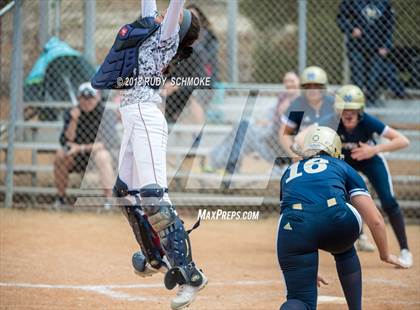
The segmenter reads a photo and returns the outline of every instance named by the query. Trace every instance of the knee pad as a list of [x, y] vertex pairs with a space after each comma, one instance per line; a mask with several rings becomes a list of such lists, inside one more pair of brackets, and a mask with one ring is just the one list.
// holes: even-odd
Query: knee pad
[[163, 200], [164, 193], [164, 189], [157, 184], [150, 184], [140, 189], [141, 205], [144, 210], [149, 222], [153, 228], [158, 233], [165, 229], [174, 223], [176, 217], [177, 217], [174, 209], [172, 205], [168, 202]]
[[170, 226], [173, 225], [177, 216], [173, 207], [170, 203], [163, 201], [161, 201], [159, 206], [155, 209], [155, 213], [151, 214], [146, 212], [147, 215], [148, 213], [148, 219], [154, 230], [159, 233]]
[[280, 310], [311, 310], [311, 308], [305, 303], [297, 299], [290, 299], [281, 305]]
[[143, 187], [139, 189], [136, 193], [139, 194], [141, 200], [140, 203], [146, 214], [149, 216], [153, 215], [159, 211], [159, 209], [162, 199], [164, 195], [165, 191], [162, 187], [157, 184], [150, 184], [148, 185]]

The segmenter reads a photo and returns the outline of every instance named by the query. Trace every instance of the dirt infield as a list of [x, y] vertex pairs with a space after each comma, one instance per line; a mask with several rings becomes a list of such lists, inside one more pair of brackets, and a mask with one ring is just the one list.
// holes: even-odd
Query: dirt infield
[[[162, 287], [162, 274], [148, 279], [139, 278], [131, 270], [131, 254], [137, 247], [129, 227], [123, 216], [117, 213], [105, 214], [10, 210], [1, 209], [0, 214], [0, 309], [169, 309], [169, 301], [176, 291], [168, 291]], [[275, 238], [277, 219], [273, 217], [256, 221], [206, 221], [191, 234], [194, 258], [210, 279], [208, 286], [189, 309], [278, 309], [284, 298], [284, 288], [275, 253]], [[379, 262], [377, 253], [364, 253], [360, 254], [363, 271], [364, 309], [420, 309], [420, 226], [408, 226], [409, 241], [415, 258], [415, 266], [409, 270], [398, 270]], [[328, 279], [331, 284], [320, 289], [319, 309], [346, 309], [336, 274], [332, 256], [322, 252], [320, 259], [320, 273]], [[391, 247], [396, 253], [397, 247], [395, 239], [390, 233]], [[188, 228], [194, 222], [194, 218], [184, 218]]]

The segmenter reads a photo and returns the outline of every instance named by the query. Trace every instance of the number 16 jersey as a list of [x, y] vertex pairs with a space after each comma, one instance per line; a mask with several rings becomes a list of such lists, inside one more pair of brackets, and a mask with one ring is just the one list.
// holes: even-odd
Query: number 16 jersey
[[287, 168], [281, 179], [280, 203], [282, 210], [293, 205], [300, 204], [298, 208], [305, 206], [327, 206], [332, 201], [335, 203], [346, 202], [352, 197], [358, 195], [369, 195], [365, 182], [357, 172], [352, 167], [342, 160], [326, 155], [320, 155], [294, 163]]

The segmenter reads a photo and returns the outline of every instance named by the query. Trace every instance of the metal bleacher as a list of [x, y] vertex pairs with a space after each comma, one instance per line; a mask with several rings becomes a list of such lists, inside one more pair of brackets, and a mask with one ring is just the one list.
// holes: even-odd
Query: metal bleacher
[[[185, 124], [177, 124], [170, 127], [170, 135], [168, 143], [168, 161], [172, 162], [173, 169], [168, 168], [168, 174], [174, 202], [179, 205], [202, 206], [221, 206], [226, 205], [249, 206], [264, 198], [264, 202], [273, 205], [277, 205], [277, 189], [280, 176], [268, 174], [269, 180], [268, 188], [272, 189], [268, 191], [256, 186], [258, 190], [250, 190], [220, 189], [205, 185], [227, 177], [196, 170], [191, 163], [185, 164], [189, 160], [198, 160], [202, 168], [206, 156], [215, 144], [223, 139], [232, 129], [243, 113], [247, 96], [239, 93], [231, 94], [226, 91], [219, 103], [214, 103], [209, 106], [209, 110], [223, 116], [216, 121], [210, 121], [202, 126]], [[377, 116], [392, 126], [400, 130], [412, 141], [408, 148], [399, 152], [384, 154], [390, 164], [393, 174], [394, 188], [401, 201], [401, 205], [411, 209], [419, 209], [420, 193], [420, 112], [418, 102], [414, 100], [402, 101], [392, 100], [386, 102], [386, 106], [379, 108], [369, 108], [367, 112]], [[31, 153], [31, 162], [15, 163], [13, 169], [14, 175], [26, 175], [31, 176], [32, 181], [30, 186], [15, 184], [13, 193], [33, 196], [39, 195], [55, 197], [55, 188], [37, 183], [37, 175], [41, 173], [48, 174], [52, 178], [53, 168], [52, 161], [48, 164], [38, 164], [37, 158], [39, 154], [48, 154], [53, 155], [59, 148], [58, 137], [62, 127], [62, 121], [44, 122], [33, 120], [16, 122], [16, 128], [22, 131], [22, 139], [14, 143], [15, 150], [25, 150]], [[252, 189], [254, 185], [267, 179], [267, 174], [263, 173], [240, 173], [229, 177], [230, 184], [238, 184], [233, 188], [240, 188], [239, 184], [246, 184], [246, 189]], [[254, 111], [259, 114], [276, 101], [275, 91], [270, 90], [258, 97], [255, 103]], [[53, 108], [60, 111], [72, 106], [69, 102], [35, 103], [25, 103], [25, 108], [44, 107]], [[68, 195], [78, 196], [89, 195], [96, 196], [100, 194], [98, 190], [85, 191], [77, 188], [73, 188], [68, 190]], [[198, 133], [203, 130], [205, 137], [198, 148], [192, 149], [190, 143], [193, 135]], [[196, 189], [189, 190], [184, 187], [187, 179], [202, 185]], [[0, 135], [0, 153], [7, 153], [6, 139]], [[0, 164], [0, 175], [4, 175], [7, 168], [5, 164]], [[5, 186], [0, 186], [0, 195], [6, 191]], [[0, 125], [7, 128], [7, 121], [2, 121]], [[393, 169], [393, 165], [397, 167], [406, 167], [406, 169]], [[123, 128], [118, 124], [117, 128], [120, 132]], [[189, 192], [187, 200], [185, 192]]]

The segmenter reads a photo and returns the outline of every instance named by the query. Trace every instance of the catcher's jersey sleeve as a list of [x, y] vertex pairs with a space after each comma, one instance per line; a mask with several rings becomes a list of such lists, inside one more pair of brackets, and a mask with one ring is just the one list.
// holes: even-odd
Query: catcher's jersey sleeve
[[156, 0], [142, 0], [141, 3], [141, 13], [142, 17], [155, 17], [157, 13], [157, 9]]
[[171, 0], [169, 6], [162, 23], [162, 33], [161, 38], [162, 40], [166, 40], [170, 38], [175, 35], [178, 35], [179, 27], [179, 20], [181, 12], [183, 9], [184, 4], [184, 0]]

